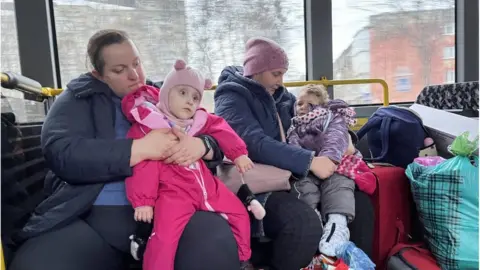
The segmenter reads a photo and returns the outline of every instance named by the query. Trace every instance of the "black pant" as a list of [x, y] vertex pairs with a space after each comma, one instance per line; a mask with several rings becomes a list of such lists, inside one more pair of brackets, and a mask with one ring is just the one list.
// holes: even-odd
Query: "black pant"
[[[22, 245], [16, 253], [9, 270], [117, 270], [126, 269], [129, 255], [113, 248], [94, 230], [82, 219], [58, 230], [50, 232], [29, 240]], [[221, 217], [213, 213], [203, 212], [196, 212], [188, 223], [180, 240], [175, 261], [175, 269], [189, 270], [198, 269], [220, 270], [227, 269], [239, 269], [238, 251], [235, 240], [227, 222]]]
[[291, 194], [286, 192], [275, 192], [270, 195], [265, 206], [266, 210], [266, 215], [264, 219], [264, 228], [266, 236], [273, 241], [263, 244], [252, 242], [253, 255], [251, 260], [258, 264], [267, 265], [276, 270], [297, 270], [309, 264], [317, 250], [322, 233], [320, 220], [314, 210]]
[[[125, 269], [125, 259], [128, 255], [113, 248], [102, 238], [84, 221], [78, 221], [65, 227], [29, 240], [19, 248], [9, 270], [111, 270]], [[297, 270], [304, 266], [308, 265], [316, 251], [322, 233], [319, 219], [314, 211], [307, 205], [286, 192], [276, 192], [271, 194], [266, 204], [266, 215], [264, 219], [265, 235], [273, 240], [269, 243], [260, 245], [253, 245], [254, 254], [252, 259], [265, 264], [276, 270]], [[197, 212], [189, 222], [180, 240], [175, 261], [175, 269], [196, 270], [208, 269], [210, 270], [239, 269], [239, 263], [237, 247], [228, 223], [216, 214], [204, 212]]]
[[[269, 198], [266, 204], [266, 215], [264, 219], [264, 227], [266, 235], [274, 241], [266, 243], [252, 242], [252, 261], [257, 264], [263, 265], [267, 265], [276, 270], [297, 270], [307, 265], [311, 260], [317, 249], [322, 232], [320, 226], [320, 219], [307, 204], [299, 200], [292, 193], [278, 192], [274, 192]], [[371, 256], [372, 252], [372, 248], [375, 216], [373, 206], [368, 195], [360, 191], [355, 191], [355, 198], [356, 218], [349, 226], [351, 235], [350, 240], [354, 243], [368, 255]]]

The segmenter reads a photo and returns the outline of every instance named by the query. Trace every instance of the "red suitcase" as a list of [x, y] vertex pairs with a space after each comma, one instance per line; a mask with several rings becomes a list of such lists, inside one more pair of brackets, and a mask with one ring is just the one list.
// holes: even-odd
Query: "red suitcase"
[[391, 251], [388, 259], [387, 266], [387, 270], [407, 270], [422, 269], [435, 270], [439, 270], [442, 268], [437, 264], [436, 260], [432, 254], [425, 246], [423, 243], [410, 243], [408, 244], [399, 244], [394, 247]]
[[409, 181], [405, 174], [405, 169], [384, 164], [374, 164], [369, 164], [377, 178], [377, 187], [375, 192], [371, 197], [375, 210], [375, 216], [372, 259], [376, 265], [376, 269], [385, 269], [389, 253], [396, 244], [408, 242], [409, 236], [411, 232], [412, 209], [413, 203], [411, 194]]

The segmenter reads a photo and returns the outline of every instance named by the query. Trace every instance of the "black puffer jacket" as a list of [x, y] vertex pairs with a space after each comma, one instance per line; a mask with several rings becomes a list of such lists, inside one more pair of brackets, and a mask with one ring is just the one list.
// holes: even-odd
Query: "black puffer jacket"
[[[115, 139], [115, 108], [111, 97], [113, 93], [107, 85], [87, 73], [67, 84], [67, 89], [56, 99], [45, 120], [41, 136], [43, 153], [45, 157], [47, 166], [51, 169], [45, 180], [45, 191], [50, 195], [35, 210], [30, 219], [15, 239], [20, 242], [50, 230], [66, 225], [88, 210], [92, 205], [105, 183], [130, 176], [132, 172], [130, 165], [132, 139]], [[212, 168], [218, 165], [224, 157], [214, 140], [210, 138], [214, 143], [215, 159], [206, 165]]]

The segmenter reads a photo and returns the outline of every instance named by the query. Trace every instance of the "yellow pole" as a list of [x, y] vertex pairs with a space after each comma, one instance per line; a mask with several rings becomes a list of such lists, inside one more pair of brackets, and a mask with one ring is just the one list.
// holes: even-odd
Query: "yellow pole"
[[[321, 80], [303, 81], [285, 82], [284, 85], [286, 87], [299, 87], [310, 84], [322, 84], [326, 86], [341, 85], [346, 85], [367, 84], [371, 84], [376, 83], [380, 84], [383, 88], [383, 105], [388, 107], [389, 103], [389, 91], [388, 86], [385, 80], [381, 79], [358, 79], [336, 80], [329, 80], [324, 77]], [[215, 86], [208, 90], [212, 90], [216, 89], [216, 84]]]
[[3, 248], [3, 244], [1, 244], [0, 247], [0, 252], [1, 256], [0, 254], [1, 262], [1, 270], [6, 270], [6, 268], [4, 258]]
[[44, 96], [48, 96], [50, 97], [60, 95], [58, 94], [62, 93], [63, 89], [57, 88], [42, 87], [42, 93]]
[[4, 82], [8, 82], [9, 78], [5, 73], [1, 73], [1, 82], [4, 83]]

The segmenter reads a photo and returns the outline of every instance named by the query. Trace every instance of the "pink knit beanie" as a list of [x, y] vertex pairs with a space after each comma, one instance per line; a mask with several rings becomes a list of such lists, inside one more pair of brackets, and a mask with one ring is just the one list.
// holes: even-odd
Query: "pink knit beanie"
[[167, 74], [162, 85], [161, 90], [160, 99], [173, 87], [180, 85], [187, 85], [192, 87], [199, 91], [202, 96], [204, 89], [208, 89], [212, 87], [212, 82], [210, 79], [206, 79], [201, 73], [201, 72], [187, 65], [185, 61], [181, 59], [177, 59], [174, 65], [174, 69]]
[[212, 82], [210, 79], [206, 79], [198, 70], [188, 66], [184, 60], [178, 59], [174, 65], [174, 69], [167, 74], [161, 87], [159, 95], [159, 102], [157, 106], [162, 112], [171, 118], [168, 100], [169, 94], [172, 88], [178, 85], [184, 85], [191, 86], [199, 92], [202, 97], [203, 95], [204, 89], [210, 89], [212, 86]]
[[269, 39], [261, 37], [256, 37], [248, 40], [246, 44], [246, 49], [243, 67], [244, 67], [244, 76], [249, 76], [261, 73], [265, 71], [272, 70], [280, 68], [288, 69], [289, 63], [288, 58], [284, 50], [275, 42]]

